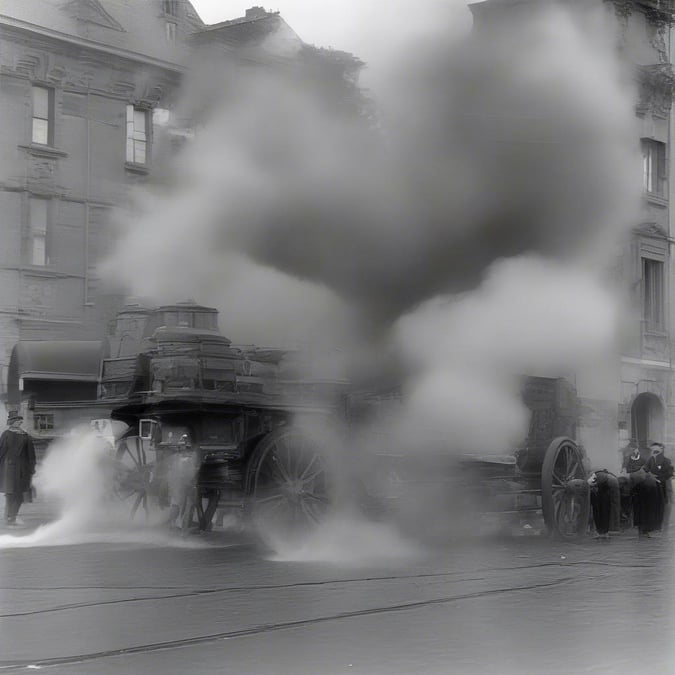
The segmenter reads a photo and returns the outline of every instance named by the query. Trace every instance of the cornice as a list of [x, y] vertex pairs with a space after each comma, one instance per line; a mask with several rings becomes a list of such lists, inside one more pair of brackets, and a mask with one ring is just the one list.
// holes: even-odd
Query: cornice
[[132, 51], [105, 45], [95, 41], [78, 37], [33, 24], [0, 14], [0, 29], [4, 28], [30, 34], [40, 39], [49, 40], [76, 46], [103, 54], [113, 55], [126, 60], [153, 66], [181, 74], [187, 71], [186, 67], [174, 62], [167, 61]]
[[666, 240], [668, 239], [668, 235], [664, 228], [656, 223], [643, 223], [633, 228], [635, 234], [652, 238]]

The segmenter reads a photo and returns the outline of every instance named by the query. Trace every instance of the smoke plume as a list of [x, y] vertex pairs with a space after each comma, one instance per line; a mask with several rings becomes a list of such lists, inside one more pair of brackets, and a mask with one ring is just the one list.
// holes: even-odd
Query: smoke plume
[[[136, 196], [137, 210], [106, 269], [108, 276], [126, 282], [134, 294], [168, 302], [189, 296], [220, 308], [223, 332], [239, 342], [341, 346], [353, 373], [366, 361], [402, 374], [406, 403], [395, 445], [419, 445], [409, 430], [423, 428], [452, 438], [457, 450], [499, 451], [523, 436], [527, 417], [518, 397], [520, 374], [540, 371], [560, 373], [613, 353], [614, 299], [604, 283], [607, 262], [638, 212], [640, 181], [632, 91], [617, 56], [611, 13], [599, 8], [573, 11], [550, 5], [467, 31], [467, 7], [430, 1], [404, 4], [415, 20], [397, 20], [389, 42], [373, 21], [367, 28], [376, 35], [367, 54], [365, 95], [338, 77], [344, 89], [302, 60], [304, 48], [298, 47], [296, 67], [286, 51], [275, 58], [273, 40], [267, 46], [268, 67], [254, 68], [208, 58], [194, 63], [179, 113], [197, 119], [195, 139], [180, 152], [166, 185]], [[363, 36], [362, 3], [340, 3], [346, 39]]]

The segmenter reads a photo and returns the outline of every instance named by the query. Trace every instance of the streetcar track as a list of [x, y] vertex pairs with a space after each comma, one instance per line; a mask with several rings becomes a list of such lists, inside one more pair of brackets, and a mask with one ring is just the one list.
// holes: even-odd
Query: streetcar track
[[76, 664], [108, 658], [176, 649], [223, 640], [245, 637], [321, 624], [327, 622], [411, 610], [431, 606], [451, 603], [463, 600], [478, 599], [495, 595], [546, 588], [582, 581], [588, 581], [588, 577], [574, 577], [557, 579], [549, 582], [522, 586], [491, 589], [464, 594], [352, 611], [300, 620], [258, 625], [247, 628], [163, 642], [159, 642], [84, 654], [35, 660], [23, 660], [11, 662], [0, 661], [0, 672], [35, 667], [44, 668]]
[[[462, 574], [461, 572], [448, 572], [444, 573], [429, 573], [410, 575], [398, 575], [304, 582], [286, 584], [238, 586], [207, 589], [185, 590], [185, 586], [119, 586], [97, 586], [93, 587], [83, 586], [42, 588], [38, 587], [0, 587], [0, 590], [29, 591], [104, 590], [130, 591], [135, 590], [182, 590], [182, 592], [164, 595], [125, 598], [92, 602], [71, 603], [37, 610], [0, 614], [0, 619], [29, 616], [102, 606], [140, 602], [156, 601], [212, 595], [223, 593], [252, 592], [356, 583], [437, 578], [445, 578]], [[488, 568], [479, 571], [486, 572], [504, 572], [547, 567], [560, 567], [580, 565], [593, 565], [609, 567], [641, 568], [650, 567], [649, 565], [627, 565], [602, 561], [579, 561], [561, 562], [557, 561], [505, 568]], [[460, 577], [456, 582], [484, 581], [486, 577]]]
[[[206, 589], [166, 595], [125, 598], [92, 602], [88, 602], [74, 603], [36, 610], [4, 614], [0, 614], [0, 619], [5, 618], [13, 618], [36, 615], [93, 607], [151, 601], [168, 600], [182, 598], [196, 597], [249, 590], [245, 588], [238, 589], [236, 588], [227, 588], [225, 589]], [[447, 582], [448, 583], [462, 583], [472, 581], [485, 581], [485, 577], [470, 577]], [[331, 582], [317, 582], [314, 584], [302, 584], [303, 585], [323, 585]], [[285, 588], [301, 586], [300, 584], [290, 586], [283, 586], [278, 588]], [[370, 581], [367, 578], [362, 581]]]
[[[193, 593], [243, 591], [272, 590], [306, 586], [314, 586], [390, 580], [457, 576], [464, 572], [458, 571], [453, 572], [434, 572], [415, 574], [363, 577], [344, 579], [332, 579], [316, 581], [307, 581], [284, 584], [237, 586], [222, 587], [211, 589], [201, 589], [189, 591]], [[183, 585], [160, 586], [152, 585], [131, 586], [127, 585], [117, 586], [108, 585], [104, 586], [0, 586], [0, 591], [35, 591], [104, 590], [117, 590], [121, 591], [132, 590], [183, 590], [190, 588]], [[566, 561], [545, 562], [522, 566], [481, 568], [476, 572], [502, 572], [517, 571], [547, 567], [564, 567], [580, 565], [590, 565], [631, 569], [637, 569], [650, 568], [654, 566], [649, 564], [627, 564], [622, 562], [596, 561], [585, 560], [581, 561]]]

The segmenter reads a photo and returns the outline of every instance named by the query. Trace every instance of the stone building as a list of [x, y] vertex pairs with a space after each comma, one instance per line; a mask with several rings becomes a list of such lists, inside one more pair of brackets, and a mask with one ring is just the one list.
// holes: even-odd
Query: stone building
[[[44, 379], [71, 391], [67, 399], [98, 374], [94, 358], [72, 358], [80, 346], [82, 354], [92, 354], [120, 304], [121, 298], [103, 288], [97, 275], [97, 263], [109, 250], [113, 235], [111, 209], [126, 201], [128, 188], [151, 177], [153, 169], [154, 124], [175, 98], [187, 57], [186, 37], [204, 25], [188, 0], [29, 0], [3, 0], [0, 9], [0, 228], [0, 395], [5, 398], [11, 352], [19, 342], [14, 378], [20, 389], [30, 379]], [[28, 426], [38, 433], [54, 427], [54, 414], [46, 413]], [[56, 340], [64, 349], [51, 348], [46, 354], [42, 340]]]
[[675, 79], [672, 68], [671, 37], [674, 7], [670, 1], [636, 3], [616, 2], [616, 15], [622, 26], [625, 49], [637, 67], [639, 98], [636, 105], [643, 161], [644, 198], [642, 220], [635, 228], [629, 247], [623, 253], [622, 268], [633, 311], [621, 357], [621, 386], [619, 398], [618, 423], [621, 442], [629, 441], [644, 449], [651, 440], [663, 441], [672, 449], [675, 439], [675, 401], [673, 397], [673, 338], [675, 334], [675, 313], [672, 309], [674, 283], [672, 259], [672, 223], [670, 206], [673, 186], [669, 179], [671, 159], [671, 123], [673, 90]]
[[[672, 70], [671, 33], [673, 6], [669, 0], [598, 0], [588, 3], [566, 0], [567, 5], [603, 6], [616, 23], [617, 49], [634, 72], [637, 94], [635, 112], [643, 161], [643, 196], [642, 213], [618, 259], [617, 277], [623, 289], [626, 309], [621, 321], [622, 337], [619, 357], [606, 378], [577, 372], [573, 377], [578, 397], [577, 436], [588, 449], [593, 461], [618, 470], [621, 458], [620, 449], [634, 443], [644, 449], [651, 440], [665, 441], [671, 452], [675, 441], [675, 402], [673, 398], [673, 337], [675, 333], [675, 312], [671, 310], [674, 282], [671, 254], [672, 242], [670, 208], [672, 188], [669, 178], [671, 131], [671, 106], [675, 77]], [[516, 21], [536, 3], [546, 4], [549, 0], [490, 0], [471, 6], [475, 23]]]

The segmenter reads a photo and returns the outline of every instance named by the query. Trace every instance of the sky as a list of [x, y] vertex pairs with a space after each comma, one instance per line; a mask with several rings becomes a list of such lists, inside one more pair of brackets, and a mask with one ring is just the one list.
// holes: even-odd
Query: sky
[[[372, 26], [375, 21], [384, 29], [382, 35], [414, 21], [420, 13], [420, 3], [413, 0], [364, 0], [358, 3], [334, 0], [190, 0], [200, 16], [208, 25], [243, 16], [248, 8], [258, 5], [269, 11], [279, 11], [284, 19], [305, 42], [323, 47], [331, 47], [362, 55], [370, 46], [375, 38]], [[465, 2], [460, 0], [425, 0], [425, 6], [436, 5], [456, 12], [459, 5], [463, 7], [457, 18], [461, 24], [465, 22], [463, 17]], [[355, 21], [355, 13], [359, 14], [363, 21]]]
[[[192, 0], [192, 4], [204, 21], [209, 24], [244, 16], [246, 9], [257, 5], [262, 6], [269, 11], [280, 11], [285, 20], [304, 40], [313, 42], [318, 38], [328, 37], [331, 29], [319, 28], [325, 21], [317, 19], [324, 16], [327, 7], [331, 13], [338, 3], [333, 0], [272, 0], [268, 2], [261, 0]], [[386, 4], [380, 0], [373, 0], [377, 4]], [[317, 11], [316, 7], [322, 7], [321, 12]]]

